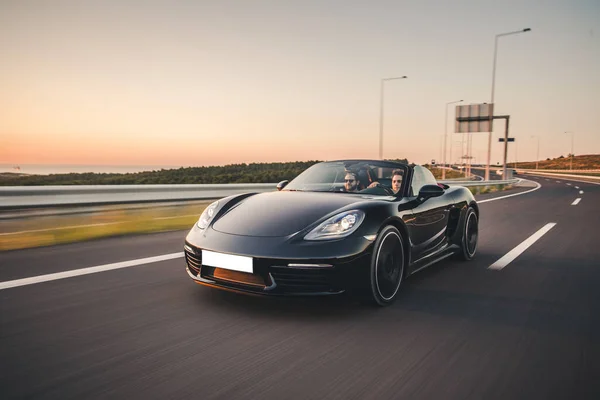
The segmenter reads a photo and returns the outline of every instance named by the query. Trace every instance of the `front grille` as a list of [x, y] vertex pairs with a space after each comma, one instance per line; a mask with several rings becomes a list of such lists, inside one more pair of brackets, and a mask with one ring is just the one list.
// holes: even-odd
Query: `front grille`
[[261, 276], [254, 274], [218, 268], [205, 266], [202, 272], [202, 277], [222, 282], [252, 286], [264, 288], [265, 286], [265, 281]]
[[196, 276], [199, 274], [201, 266], [202, 266], [202, 260], [201, 253], [199, 254], [192, 253], [186, 249], [185, 252], [185, 257], [189, 272]]
[[328, 292], [337, 291], [334, 282], [334, 271], [330, 268], [314, 268], [298, 269], [286, 267], [271, 267], [270, 271], [277, 286], [277, 288], [288, 292], [308, 293], [315, 292]]
[[[206, 265], [202, 265], [202, 255], [200, 249], [196, 250], [187, 245], [184, 250], [188, 271], [195, 277], [208, 279], [221, 286], [248, 291], [267, 294], [299, 294], [338, 293], [343, 290], [345, 283], [335, 267], [291, 267], [287, 266], [290, 260], [259, 258], [254, 258], [254, 273], [249, 273], [230, 270]], [[316, 264], [327, 263], [322, 260], [312, 261]]]

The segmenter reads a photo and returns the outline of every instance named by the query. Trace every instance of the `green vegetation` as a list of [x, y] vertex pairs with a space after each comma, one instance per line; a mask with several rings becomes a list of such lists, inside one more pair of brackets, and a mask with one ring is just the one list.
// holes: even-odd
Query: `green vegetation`
[[[577, 155], [573, 157], [573, 170], [588, 169], [600, 169], [600, 155]], [[539, 161], [539, 169], [562, 169], [569, 170], [571, 165], [571, 159], [570, 154], [566, 156], [561, 156], [557, 158], [542, 160]], [[520, 162], [516, 163], [516, 168], [532, 169], [536, 169], [536, 161], [531, 162]], [[510, 163], [506, 166], [513, 168], [515, 167], [515, 163]]]
[[24, 218], [0, 220], [0, 231], [4, 232], [0, 245], [0, 251], [20, 249], [76, 242], [106, 237], [110, 237], [134, 234], [180, 230], [189, 230], [198, 219], [204, 209], [211, 201], [198, 201], [183, 205], [143, 206], [136, 208], [120, 208], [112, 206], [105, 206], [100, 210], [93, 213], [86, 213], [65, 215], [33, 216], [29, 218]]
[[193, 167], [174, 169], [121, 174], [113, 173], [79, 173], [40, 175], [4, 174], [0, 175], [0, 185], [5, 186], [9, 185], [20, 186], [55, 185], [104, 185], [139, 184], [212, 184], [235, 183], [271, 183], [292, 179], [300, 173], [319, 161], [308, 161], [304, 162], [234, 164], [222, 166]]
[[509, 184], [497, 184], [499, 185], [477, 186], [472, 186], [467, 188], [473, 193], [473, 195], [481, 194], [492, 193], [500, 191], [509, 190], [514, 188], [514, 186]]
[[[447, 168], [446, 172], [445, 179], [449, 179], [464, 178], [464, 173], [454, 170], [448, 170]], [[441, 168], [433, 167], [428, 165], [424, 165], [433, 173], [434, 177], [438, 180], [442, 180], [442, 170]]]

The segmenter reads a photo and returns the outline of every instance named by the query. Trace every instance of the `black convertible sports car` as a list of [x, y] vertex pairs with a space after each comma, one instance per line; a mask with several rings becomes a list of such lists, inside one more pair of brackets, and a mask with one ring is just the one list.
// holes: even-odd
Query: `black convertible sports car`
[[250, 293], [270, 295], [327, 295], [348, 292], [361, 294], [378, 305], [386, 305], [394, 301], [404, 278], [436, 262], [453, 255], [468, 261], [475, 255], [477, 246], [479, 210], [472, 193], [464, 187], [438, 184], [432, 173], [422, 166], [371, 160], [343, 160], [315, 164], [290, 181], [279, 182], [276, 191], [264, 193], [249, 193], [230, 196], [214, 202], [207, 207], [187, 236], [184, 247], [188, 274], [195, 282], [208, 286]]

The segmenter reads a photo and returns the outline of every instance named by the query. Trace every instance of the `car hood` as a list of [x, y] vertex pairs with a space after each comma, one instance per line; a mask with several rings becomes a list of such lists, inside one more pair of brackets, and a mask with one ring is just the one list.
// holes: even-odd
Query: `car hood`
[[291, 235], [307, 227], [326, 215], [354, 203], [364, 201], [371, 197], [353, 194], [302, 192], [281, 191], [257, 194], [243, 200], [219, 218], [213, 225], [213, 229], [223, 233], [239, 235], [263, 237], [278, 237]]

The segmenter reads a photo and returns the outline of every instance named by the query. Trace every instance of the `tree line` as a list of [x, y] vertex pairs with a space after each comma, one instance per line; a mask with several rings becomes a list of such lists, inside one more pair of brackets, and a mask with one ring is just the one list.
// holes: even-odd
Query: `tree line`
[[[284, 180], [291, 180], [308, 168], [321, 161], [307, 161], [268, 163], [233, 164], [222, 166], [190, 167], [174, 169], [165, 169], [133, 173], [78, 173], [39, 175], [30, 175], [10, 173], [0, 174], [0, 186], [7, 186], [74, 185], [111, 185], [140, 184], [217, 184], [240, 183], [274, 183]], [[391, 160], [409, 163], [406, 159]]]

